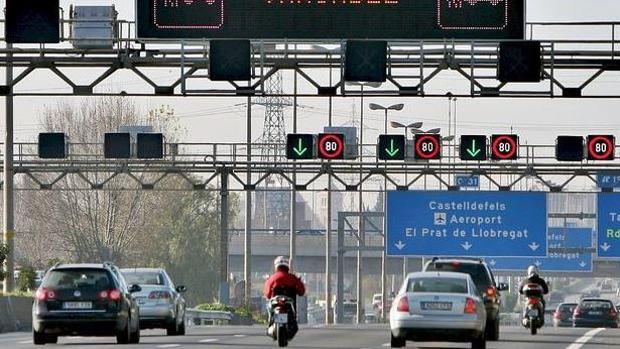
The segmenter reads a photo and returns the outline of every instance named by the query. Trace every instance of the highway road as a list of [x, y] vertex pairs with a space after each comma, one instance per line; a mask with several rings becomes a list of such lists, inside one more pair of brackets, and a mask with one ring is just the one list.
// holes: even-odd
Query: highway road
[[[116, 345], [114, 338], [106, 337], [102, 338], [62, 337], [57, 345], [33, 346], [29, 333], [16, 333], [0, 335], [0, 348], [6, 349], [51, 348], [94, 348], [98, 349], [117, 348], [147, 348], [152, 349], [179, 348], [226, 349], [239, 348], [247, 349], [274, 348], [274, 343], [264, 335], [264, 328], [257, 326], [252, 327], [194, 327], [188, 330], [188, 335], [180, 337], [166, 337], [163, 331], [155, 330], [143, 331], [140, 345]], [[576, 329], [568, 328], [562, 329], [544, 328], [538, 336], [531, 336], [521, 327], [502, 327], [502, 341], [488, 343], [488, 348], [515, 349], [609, 349], [620, 347], [620, 330]], [[365, 325], [360, 327], [350, 326], [323, 327], [319, 326], [302, 328], [297, 338], [291, 343], [290, 348], [318, 349], [329, 348], [355, 349], [372, 348], [381, 349], [389, 346], [389, 333], [386, 326], [378, 325]], [[469, 348], [469, 345], [444, 343], [423, 343], [418, 346], [408, 342], [408, 348]]]

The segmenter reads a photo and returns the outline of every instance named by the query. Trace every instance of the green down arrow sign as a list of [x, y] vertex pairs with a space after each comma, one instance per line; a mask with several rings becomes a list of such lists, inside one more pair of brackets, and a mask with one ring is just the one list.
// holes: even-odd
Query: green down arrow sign
[[388, 156], [393, 158], [394, 157], [397, 155], [400, 150], [397, 146], [396, 148], [394, 144], [394, 139], [390, 140], [390, 148], [385, 148], [385, 150]]
[[476, 141], [474, 138], [472, 141], [471, 147], [467, 149], [467, 151], [474, 159], [481, 151], [481, 149], [476, 147]]
[[298, 145], [292, 149], [300, 158], [308, 149], [308, 148], [303, 146], [303, 141], [301, 138], [298, 141]]

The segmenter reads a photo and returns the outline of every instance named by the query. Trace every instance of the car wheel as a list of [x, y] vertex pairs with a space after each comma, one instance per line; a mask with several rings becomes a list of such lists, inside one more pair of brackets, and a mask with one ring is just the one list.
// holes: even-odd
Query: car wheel
[[130, 334], [129, 343], [134, 344], [138, 344], [140, 341], [140, 329], [139, 324], [136, 328], [136, 330]]
[[47, 340], [48, 336], [41, 332], [40, 332], [33, 330], [33, 343], [36, 345], [43, 345], [47, 343]]
[[185, 321], [185, 319], [183, 319], [180, 325], [179, 325], [177, 334], [181, 336], [184, 336], [186, 332]]
[[486, 340], [493, 341], [497, 341], [499, 340], [500, 328], [500, 322], [497, 318], [487, 323], [485, 334]]
[[169, 324], [166, 329], [168, 337], [169, 336], [174, 336], [178, 335], [178, 328], [177, 319], [175, 318], [172, 323]]
[[124, 328], [116, 333], [117, 344], [128, 344], [130, 340], [130, 324], [131, 320], [128, 318]]
[[391, 341], [390, 343], [392, 348], [401, 348], [406, 346], [406, 340], [403, 338], [395, 337], [392, 333], [391, 335]]
[[472, 342], [471, 348], [474, 349], [486, 349], [486, 341], [485, 336], [486, 335], [482, 334]]
[[57, 344], [58, 342], [58, 336], [56, 335], [47, 335], [47, 337], [46, 342], [52, 344]]

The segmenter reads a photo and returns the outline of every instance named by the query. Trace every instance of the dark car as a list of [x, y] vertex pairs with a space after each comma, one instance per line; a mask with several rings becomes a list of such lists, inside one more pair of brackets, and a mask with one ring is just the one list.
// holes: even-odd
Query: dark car
[[455, 272], [465, 273], [470, 275], [485, 305], [487, 317], [485, 335], [487, 340], [494, 341], [499, 340], [501, 297], [499, 291], [504, 291], [508, 289], [507, 284], [496, 284], [492, 271], [484, 261], [480, 259], [474, 259], [456, 258], [454, 259], [434, 258], [427, 263], [424, 269], [425, 272], [432, 271]]
[[585, 298], [580, 301], [578, 305], [574, 310], [572, 319], [574, 327], [599, 327], [618, 328], [619, 319], [617, 310], [614, 304], [609, 300], [597, 298]]
[[102, 264], [57, 264], [48, 271], [43, 279], [41, 286], [37, 289], [33, 305], [33, 342], [38, 345], [57, 342], [59, 336], [116, 336], [118, 344], [139, 343], [140, 338], [139, 315], [139, 308], [131, 293], [140, 291], [140, 287], [136, 285], [128, 286], [117, 267], [109, 263]]
[[573, 327], [573, 313], [578, 304], [576, 303], [563, 303], [559, 304], [553, 314], [553, 321], [554, 327]]

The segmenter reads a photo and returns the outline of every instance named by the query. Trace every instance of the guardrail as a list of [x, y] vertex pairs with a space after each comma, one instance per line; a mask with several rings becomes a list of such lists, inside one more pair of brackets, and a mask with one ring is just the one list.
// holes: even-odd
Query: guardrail
[[231, 312], [223, 311], [211, 311], [195, 309], [186, 309], [186, 317], [187, 323], [200, 326], [207, 325], [228, 325], [232, 324], [234, 316]]

